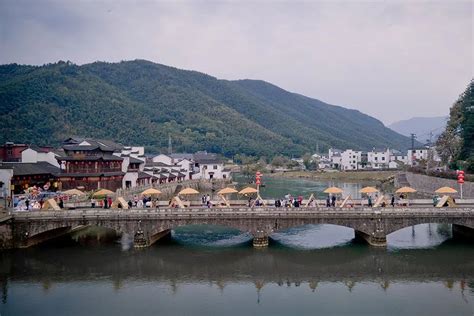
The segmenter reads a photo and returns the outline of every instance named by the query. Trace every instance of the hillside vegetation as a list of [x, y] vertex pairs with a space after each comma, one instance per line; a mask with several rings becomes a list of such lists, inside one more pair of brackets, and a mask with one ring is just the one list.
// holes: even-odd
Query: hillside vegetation
[[171, 134], [174, 151], [189, 151], [206, 150], [229, 156], [239, 153], [254, 156], [264, 156], [271, 157], [277, 154], [299, 156], [306, 152], [314, 152], [319, 145], [319, 150], [327, 150], [330, 146], [342, 148], [367, 149], [374, 147], [387, 147], [401, 149], [409, 147], [409, 139], [387, 128], [379, 121], [358, 111], [327, 104], [318, 100], [289, 92], [263, 81], [249, 80], [230, 81], [217, 79], [199, 72], [182, 70], [142, 60], [117, 63], [98, 62], [80, 66], [64, 62], [39, 66], [28, 66], [13, 64], [0, 66], [0, 142], [9, 141], [57, 145], [66, 137], [71, 135], [109, 139], [129, 145], [145, 145], [148, 151], [158, 152], [166, 149]]

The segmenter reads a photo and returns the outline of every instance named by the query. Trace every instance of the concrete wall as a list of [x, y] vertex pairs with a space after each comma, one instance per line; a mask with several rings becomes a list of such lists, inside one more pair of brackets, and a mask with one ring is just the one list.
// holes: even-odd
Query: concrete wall
[[[414, 188], [420, 192], [430, 194], [434, 194], [434, 191], [441, 187], [446, 186], [454, 188], [458, 190], [458, 194], [454, 195], [456, 198], [460, 198], [459, 189], [459, 185], [456, 180], [447, 179], [429, 176], [407, 172], [406, 174], [406, 178], [410, 186]], [[465, 182], [463, 185], [463, 198], [474, 198], [474, 182]]]

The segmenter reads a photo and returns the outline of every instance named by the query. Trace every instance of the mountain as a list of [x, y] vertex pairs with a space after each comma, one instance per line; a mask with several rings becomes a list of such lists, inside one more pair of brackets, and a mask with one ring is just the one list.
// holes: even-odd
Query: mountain
[[448, 116], [442, 116], [438, 117], [415, 117], [405, 120], [398, 121], [391, 124], [388, 127], [396, 132], [409, 137], [411, 133], [415, 133], [417, 136], [419, 141], [423, 141], [430, 138], [430, 132], [434, 133], [433, 134], [434, 140], [436, 139], [446, 126], [446, 124], [449, 118]]
[[231, 156], [238, 153], [257, 156], [298, 155], [318, 149], [325, 150], [331, 147], [361, 149], [376, 147], [408, 148], [410, 140], [385, 127], [380, 121], [358, 111], [328, 104], [321, 101], [286, 91], [267, 82], [254, 80], [240, 80], [236, 81], [220, 80], [202, 73], [178, 69], [142, 60], [115, 63], [97, 62], [80, 66], [67, 62], [61, 62], [39, 66], [32, 66], [12, 64], [0, 66], [0, 142], [9, 141], [56, 145], [69, 135], [73, 135], [115, 140], [127, 145], [142, 145], [152, 152], [163, 151], [167, 147], [169, 134], [175, 151], [190, 151], [205, 150]]

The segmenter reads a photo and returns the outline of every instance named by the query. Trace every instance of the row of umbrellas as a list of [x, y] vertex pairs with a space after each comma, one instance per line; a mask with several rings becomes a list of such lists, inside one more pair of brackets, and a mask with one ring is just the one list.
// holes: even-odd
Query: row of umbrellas
[[[247, 187], [239, 191], [233, 188], [228, 187], [216, 192], [220, 195], [238, 193], [243, 195], [248, 194], [253, 194], [258, 192], [255, 188], [251, 187]], [[457, 190], [449, 187], [443, 187], [436, 190], [435, 193], [442, 194], [450, 194], [457, 193]], [[102, 189], [93, 193], [93, 197], [112, 195], [116, 193], [106, 189]], [[343, 193], [343, 190], [337, 187], [329, 187], [322, 192], [329, 194], [339, 194]], [[190, 188], [185, 188], [178, 193], [178, 195], [187, 195], [200, 194], [197, 190]], [[399, 194], [404, 193], [414, 193], [418, 191], [410, 187], [403, 187], [396, 190], [395, 193]], [[85, 195], [85, 193], [77, 189], [73, 189], [62, 192], [63, 194], [70, 195], [74, 195], [81, 196]], [[163, 193], [155, 188], [150, 188], [142, 192], [142, 195], [157, 195]], [[374, 187], [363, 187], [359, 192], [367, 194], [379, 192], [379, 190]]]
[[[457, 193], [457, 190], [454, 189], [450, 187], [441, 187], [435, 191], [435, 193], [442, 194], [448, 194]], [[416, 190], [410, 187], [405, 186], [400, 188], [395, 191], [395, 193], [399, 194], [404, 193], [413, 193], [417, 192]], [[323, 191], [324, 193], [331, 194], [339, 194], [343, 193], [343, 190], [339, 188], [335, 187], [330, 187]], [[379, 192], [379, 190], [374, 187], [364, 187], [358, 192], [367, 194]]]
[[[226, 194], [238, 193], [241, 194], [248, 194], [257, 193], [256, 189], [251, 187], [247, 187], [240, 191], [233, 188], [228, 187], [221, 190], [217, 193], [221, 195]], [[106, 189], [102, 189], [97, 191], [93, 195], [94, 197], [111, 195], [115, 194], [114, 192]], [[185, 188], [178, 193], [178, 195], [185, 195], [200, 194], [197, 190], [190, 188]], [[63, 192], [63, 194], [68, 195], [73, 195], [82, 196], [87, 194], [77, 189], [72, 189]], [[141, 193], [143, 195], [155, 195], [163, 193], [158, 190], [153, 188], [149, 188]]]

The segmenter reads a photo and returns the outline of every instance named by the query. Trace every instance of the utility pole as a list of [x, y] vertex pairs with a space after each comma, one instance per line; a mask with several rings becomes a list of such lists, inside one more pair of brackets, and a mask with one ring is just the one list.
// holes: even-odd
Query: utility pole
[[168, 144], [168, 154], [170, 154], [171, 156], [172, 152], [172, 146], [171, 135], [169, 135]]
[[414, 152], [414, 143], [416, 138], [416, 134], [412, 133], [411, 134], [411, 152], [412, 158], [411, 156], [412, 163], [412, 167], [414, 164], [415, 157]]
[[433, 131], [430, 131], [429, 133], [428, 148], [427, 165], [427, 170], [430, 170], [430, 166], [431, 162], [433, 159], [432, 139], [433, 135]]

